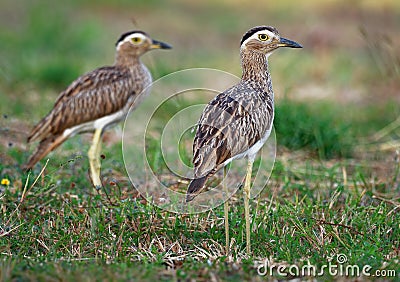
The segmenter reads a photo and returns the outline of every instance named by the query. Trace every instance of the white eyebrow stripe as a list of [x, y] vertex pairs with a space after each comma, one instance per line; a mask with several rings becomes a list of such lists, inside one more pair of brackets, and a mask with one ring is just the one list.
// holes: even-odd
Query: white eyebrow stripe
[[123, 40], [119, 42], [116, 48], [118, 50], [122, 44], [127, 43], [125, 42], [130, 42], [134, 37], [138, 37], [144, 40], [145, 38], [146, 40], [146, 36], [144, 34], [140, 33], [134, 33], [132, 34], [131, 34], [123, 39]]
[[262, 31], [258, 31], [248, 38], [242, 43], [242, 46], [246, 45], [248, 41], [249, 41], [253, 39], [258, 39], [258, 35], [261, 34], [267, 34], [270, 38], [275, 37], [276, 37], [276, 34], [273, 33], [268, 30], [260, 30]]

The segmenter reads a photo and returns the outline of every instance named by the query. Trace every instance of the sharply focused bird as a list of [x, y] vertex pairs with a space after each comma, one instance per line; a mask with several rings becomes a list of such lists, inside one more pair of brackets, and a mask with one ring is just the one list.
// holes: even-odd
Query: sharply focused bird
[[171, 45], [152, 39], [144, 31], [132, 31], [122, 34], [116, 44], [116, 55], [114, 65], [101, 67], [78, 78], [66, 89], [60, 94], [49, 114], [40, 121], [33, 129], [28, 138], [28, 142], [39, 140], [40, 142], [37, 148], [24, 166], [25, 169], [30, 169], [40, 160], [70, 137], [78, 133], [94, 131], [93, 141], [88, 153], [90, 165], [90, 174], [94, 186], [98, 188], [102, 186], [100, 178], [100, 156], [101, 136], [105, 128], [124, 119], [131, 106], [136, 107], [148, 92], [147, 87], [153, 82], [150, 72], [140, 60], [140, 56], [153, 49], [171, 49]]
[[[189, 202], [207, 186], [207, 180], [219, 170], [233, 160], [246, 157], [248, 161], [244, 187], [244, 196], [246, 227], [246, 248], [248, 255], [250, 251], [250, 235], [249, 202], [252, 167], [256, 155], [268, 138], [272, 129], [274, 114], [274, 96], [268, 64], [268, 58], [274, 50], [280, 47], [303, 48], [300, 44], [282, 37], [274, 27], [268, 26], [255, 26], [245, 33], [240, 44], [240, 53], [242, 69], [242, 76], [240, 82], [217, 96], [206, 106], [198, 122], [193, 147], [194, 178], [190, 183], [187, 190], [186, 201]], [[228, 199], [225, 204], [226, 253], [229, 252]]]

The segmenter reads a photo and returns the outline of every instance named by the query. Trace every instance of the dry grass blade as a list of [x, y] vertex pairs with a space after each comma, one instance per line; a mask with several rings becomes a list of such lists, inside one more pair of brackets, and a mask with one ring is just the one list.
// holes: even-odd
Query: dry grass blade
[[2, 231], [1, 230], [0, 237], [3, 237], [9, 235], [9, 234], [17, 229], [23, 225], [25, 224], [23, 223], [20, 224], [14, 227], [9, 230], [4, 232]]
[[[7, 221], [3, 226], [8, 226], [10, 225], [10, 221], [13, 219], [13, 215], [18, 211], [25, 198], [27, 194], [37, 182], [43, 173], [47, 165], [49, 160], [47, 160], [46, 163], [42, 169], [40, 173], [36, 178], [28, 190], [27, 188], [28, 186], [30, 173], [29, 173], [26, 181], [24, 187], [22, 195], [20, 200], [16, 208], [11, 212], [9, 217]], [[1, 237], [5, 236], [9, 234], [13, 231], [14, 231], [24, 224], [23, 222], [15, 227], [10, 229], [10, 230], [1, 233], [0, 236]]]
[[372, 139], [375, 141], [378, 141], [382, 139], [386, 136], [391, 132], [400, 127], [400, 117], [397, 118], [397, 119], [379, 131], [373, 135]]
[[372, 197], [376, 199], [378, 199], [385, 202], [390, 204], [394, 206], [394, 208], [386, 215], [390, 216], [390, 214], [394, 212], [398, 209], [400, 209], [400, 203], [396, 202], [394, 201], [396, 200], [387, 199], [379, 196], [375, 194]]
[[[28, 192], [32, 189], [44, 172], [48, 164], [49, 160], [50, 159], [47, 159], [45, 164], [41, 170], [39, 174], [35, 179], [34, 181], [29, 188], [30, 189], [25, 189], [27, 188], [27, 184], [29, 179], [29, 176], [28, 178], [25, 185], [20, 201], [20, 205], [23, 202]], [[19, 207], [18, 205], [17, 209]]]

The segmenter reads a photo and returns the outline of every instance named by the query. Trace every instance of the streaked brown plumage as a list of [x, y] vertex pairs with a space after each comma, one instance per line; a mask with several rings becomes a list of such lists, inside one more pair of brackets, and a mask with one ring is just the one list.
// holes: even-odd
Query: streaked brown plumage
[[31, 169], [37, 162], [67, 139], [75, 134], [87, 131], [102, 130], [108, 126], [123, 119], [131, 106], [136, 107], [148, 91], [144, 91], [152, 82], [151, 74], [140, 60], [140, 56], [152, 49], [170, 49], [169, 45], [152, 39], [145, 33], [141, 31], [132, 31], [123, 34], [117, 42], [116, 47], [116, 58], [113, 66], [101, 67], [78, 78], [65, 90], [59, 96], [53, 108], [48, 115], [35, 126], [28, 138], [28, 142], [40, 141], [39, 145], [23, 168]]
[[[274, 115], [274, 97], [271, 78], [268, 66], [268, 57], [276, 48], [283, 47], [302, 48], [299, 44], [281, 37], [275, 28], [266, 26], [259, 26], [251, 29], [244, 35], [241, 41], [240, 53], [243, 73], [240, 82], [214, 98], [205, 108], [199, 121], [193, 145], [194, 178], [188, 186], [186, 201], [190, 201], [206, 187], [207, 180], [223, 167], [235, 159], [247, 157], [249, 165], [246, 176], [245, 189], [246, 226], [247, 240], [249, 240], [248, 203], [250, 188], [251, 169], [255, 156], [267, 139], [271, 131]], [[247, 241], [247, 251], [250, 252], [250, 243]], [[227, 252], [228, 250], [228, 229], [227, 234]], [[227, 214], [225, 221], [227, 225]]]
[[246, 152], [261, 139], [271, 127], [273, 118], [273, 100], [265, 90], [272, 80], [268, 79], [265, 84], [256, 85], [244, 80], [237, 85], [220, 94], [209, 103], [204, 110], [199, 122], [193, 145], [193, 149], [194, 155], [193, 159], [194, 169], [194, 174], [198, 181], [194, 180], [189, 187], [188, 192], [188, 200], [190, 200], [204, 188], [205, 181], [233, 159], [246, 156]]

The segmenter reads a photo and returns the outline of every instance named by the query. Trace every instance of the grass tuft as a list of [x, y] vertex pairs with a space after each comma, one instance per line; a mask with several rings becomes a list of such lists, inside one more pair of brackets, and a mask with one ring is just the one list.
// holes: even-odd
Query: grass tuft
[[311, 105], [304, 103], [292, 102], [285, 99], [279, 102], [276, 107], [275, 126], [278, 144], [282, 145], [292, 150], [298, 150], [302, 149], [308, 150], [321, 159], [327, 159], [337, 157], [347, 157], [351, 156], [352, 149], [352, 143], [355, 139], [354, 133], [349, 122], [340, 118], [341, 116], [337, 110], [325, 104]]

